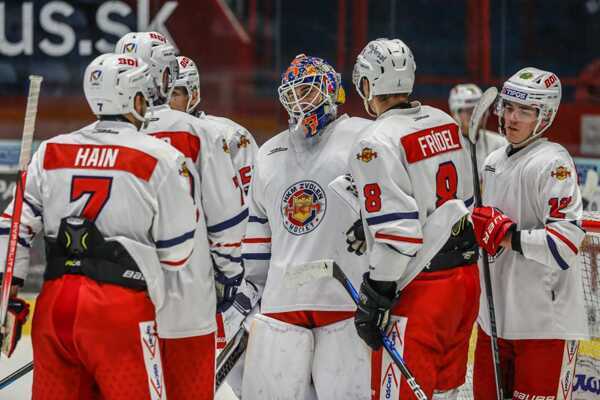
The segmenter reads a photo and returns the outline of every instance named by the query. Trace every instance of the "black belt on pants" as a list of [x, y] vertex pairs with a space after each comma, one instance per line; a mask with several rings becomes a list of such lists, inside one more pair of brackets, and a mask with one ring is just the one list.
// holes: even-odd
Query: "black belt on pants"
[[473, 227], [466, 215], [454, 225], [452, 229], [451, 236], [442, 248], [432, 259], [429, 265], [422, 272], [432, 272], [450, 269], [462, 266], [477, 264], [479, 254], [479, 248], [476, 242]]

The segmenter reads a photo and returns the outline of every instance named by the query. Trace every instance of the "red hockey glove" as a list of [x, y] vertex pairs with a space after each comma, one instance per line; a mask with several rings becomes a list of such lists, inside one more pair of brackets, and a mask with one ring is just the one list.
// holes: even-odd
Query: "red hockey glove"
[[472, 215], [473, 225], [476, 239], [480, 247], [486, 250], [492, 256], [497, 254], [502, 240], [515, 224], [510, 218], [500, 212], [497, 208], [489, 207], [478, 207], [473, 210]]
[[6, 321], [7, 332], [2, 337], [2, 351], [8, 358], [12, 355], [21, 336], [23, 325], [26, 323], [29, 312], [29, 305], [25, 300], [15, 297], [9, 299]]

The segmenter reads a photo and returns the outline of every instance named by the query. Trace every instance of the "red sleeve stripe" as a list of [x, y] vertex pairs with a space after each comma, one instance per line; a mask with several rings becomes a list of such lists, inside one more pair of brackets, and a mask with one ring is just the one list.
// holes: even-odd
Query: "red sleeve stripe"
[[[12, 220], [12, 215], [7, 213], [4, 213], [0, 215], [0, 218], [4, 218]], [[22, 226], [28, 229], [29, 234], [31, 234], [33, 233], [33, 229], [31, 226], [21, 223], [21, 227]]]
[[271, 238], [269, 237], [256, 237], [254, 238], [246, 238], [241, 241], [244, 243], [254, 244], [261, 243], [271, 243]]
[[574, 253], [574, 254], [578, 254], [578, 250], [577, 248], [568, 238], [557, 231], [550, 228], [546, 227], [546, 230], [553, 235], [559, 239], [571, 249]]
[[379, 239], [396, 241], [412, 243], [420, 244], [424, 243], [422, 238], [416, 238], [408, 237], [393, 235], [388, 234], [376, 233], [375, 236], [376, 239]]
[[190, 254], [185, 258], [181, 260], [171, 261], [161, 261], [161, 264], [164, 264], [173, 267], [177, 267], [182, 265], [186, 263], [190, 257], [192, 253], [190, 251]]

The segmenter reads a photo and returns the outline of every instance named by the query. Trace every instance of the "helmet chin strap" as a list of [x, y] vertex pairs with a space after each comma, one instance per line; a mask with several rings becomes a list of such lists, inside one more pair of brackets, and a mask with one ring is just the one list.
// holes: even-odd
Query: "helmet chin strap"
[[363, 101], [364, 107], [368, 115], [374, 118], [376, 118], [379, 116], [373, 111], [372, 110], [366, 97], [363, 97]]

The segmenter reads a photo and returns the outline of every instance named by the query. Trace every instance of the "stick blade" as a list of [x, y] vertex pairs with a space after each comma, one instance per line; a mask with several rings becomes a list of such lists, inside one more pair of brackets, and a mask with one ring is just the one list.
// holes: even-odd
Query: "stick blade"
[[296, 288], [317, 280], [324, 278], [329, 278], [333, 276], [333, 268], [334, 260], [320, 260], [319, 261], [309, 262], [288, 267], [284, 275], [284, 287], [291, 289]]
[[489, 108], [495, 101], [498, 94], [498, 90], [494, 87], [490, 87], [483, 93], [481, 98], [474, 108], [469, 124], [469, 139], [471, 143], [475, 144], [477, 140], [477, 133], [480, 128], [481, 121], [483, 117]]

